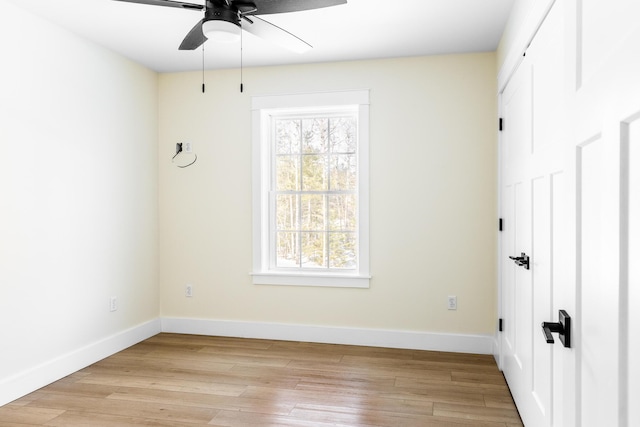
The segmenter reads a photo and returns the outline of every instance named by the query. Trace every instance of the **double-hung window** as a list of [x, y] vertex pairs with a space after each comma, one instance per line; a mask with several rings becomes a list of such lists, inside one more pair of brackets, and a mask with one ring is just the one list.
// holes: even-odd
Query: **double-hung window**
[[253, 97], [253, 203], [254, 207], [253, 228], [253, 284], [354, 287], [369, 287], [368, 194], [368, 90], [311, 94]]

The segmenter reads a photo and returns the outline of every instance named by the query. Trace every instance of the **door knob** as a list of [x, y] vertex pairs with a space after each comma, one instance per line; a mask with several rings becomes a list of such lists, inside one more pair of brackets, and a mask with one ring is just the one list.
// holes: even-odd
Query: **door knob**
[[515, 261], [515, 262], [518, 266], [522, 266], [529, 271], [530, 267], [530, 258], [523, 252], [520, 257], [517, 257], [509, 256], [509, 258]]
[[542, 322], [542, 329], [547, 343], [551, 344], [555, 343], [552, 333], [559, 333], [559, 338], [565, 348], [570, 348], [571, 340], [571, 318], [565, 310], [559, 310], [559, 322]]

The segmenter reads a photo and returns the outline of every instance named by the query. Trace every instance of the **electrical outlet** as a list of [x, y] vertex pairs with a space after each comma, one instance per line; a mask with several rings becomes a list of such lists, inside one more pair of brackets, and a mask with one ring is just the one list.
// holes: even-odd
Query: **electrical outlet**
[[184, 151], [187, 153], [191, 153], [192, 151], [192, 143], [190, 142], [186, 142], [182, 145], [184, 145]]
[[457, 310], [457, 297], [455, 296], [448, 296], [448, 310]]
[[110, 298], [110, 311], [112, 312], [117, 311], [117, 297], [113, 296], [111, 297]]
[[185, 296], [188, 297], [193, 297], [193, 286], [189, 284], [185, 286]]

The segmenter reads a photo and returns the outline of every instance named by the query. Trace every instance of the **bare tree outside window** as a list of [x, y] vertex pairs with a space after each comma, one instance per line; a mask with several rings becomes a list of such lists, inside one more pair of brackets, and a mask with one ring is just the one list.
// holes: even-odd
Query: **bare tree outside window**
[[308, 269], [329, 269], [352, 270], [357, 269], [358, 257], [357, 233], [358, 229], [358, 144], [357, 115], [340, 115], [274, 117], [273, 122], [273, 183], [275, 226], [275, 264], [277, 268]]

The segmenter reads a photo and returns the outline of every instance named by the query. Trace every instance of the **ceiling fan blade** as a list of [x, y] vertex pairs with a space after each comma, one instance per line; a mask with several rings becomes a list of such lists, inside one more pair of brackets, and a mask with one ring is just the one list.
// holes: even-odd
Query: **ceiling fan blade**
[[152, 5], [179, 8], [197, 10], [204, 10], [205, 6], [197, 4], [168, 0], [114, 0], [116, 1]]
[[[256, 6], [257, 10], [254, 12], [248, 12], [247, 15], [262, 15], [310, 10], [333, 6], [347, 3], [347, 0], [251, 0]], [[243, 3], [243, 0], [238, 0], [233, 3], [235, 4], [239, 4]]]
[[303, 53], [313, 48], [312, 46], [303, 40], [283, 29], [256, 16], [251, 16], [250, 20], [246, 18], [242, 24], [242, 28], [250, 33], [255, 35], [268, 41], [298, 53]]
[[206, 36], [203, 33], [202, 29], [203, 19], [196, 24], [187, 35], [180, 45], [179, 50], [195, 50], [208, 40]]

